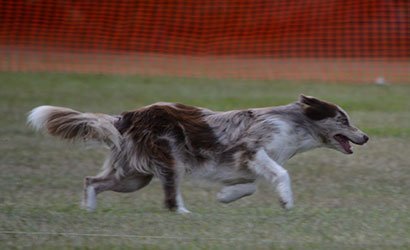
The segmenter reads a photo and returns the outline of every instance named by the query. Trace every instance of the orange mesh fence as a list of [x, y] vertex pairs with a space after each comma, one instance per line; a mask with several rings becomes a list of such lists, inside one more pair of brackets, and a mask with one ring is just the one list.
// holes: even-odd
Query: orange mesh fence
[[218, 78], [280, 79], [293, 80], [342, 81], [355, 83], [368, 82], [410, 83], [410, 2], [406, 0], [200, 0], [193, 1], [177, 0], [148, 0], [142, 1], [120, 0], [70, 0], [0, 0], [0, 71], [54, 71], [71, 72], [190, 76]]

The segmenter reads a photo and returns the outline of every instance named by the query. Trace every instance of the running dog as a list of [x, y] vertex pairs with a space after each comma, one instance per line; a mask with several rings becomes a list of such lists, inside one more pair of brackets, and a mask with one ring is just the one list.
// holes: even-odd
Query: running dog
[[96, 141], [107, 146], [110, 150], [110, 154], [105, 161], [102, 172], [95, 177], [86, 177], [84, 181], [84, 197], [83, 204], [90, 212], [96, 208], [96, 195], [104, 191], [131, 192], [138, 190], [149, 184], [154, 176], [161, 181], [165, 197], [165, 205], [169, 210], [181, 213], [189, 213], [184, 204], [180, 188], [181, 179], [186, 174], [222, 183], [223, 188], [217, 195], [217, 201], [228, 203], [252, 194], [256, 191], [255, 181], [260, 177], [266, 179], [277, 191], [281, 205], [287, 210], [294, 206], [290, 178], [283, 165], [296, 154], [319, 147], [331, 148], [346, 154], [353, 154], [350, 143], [364, 145], [369, 139], [367, 135], [351, 124], [348, 114], [338, 106], [312, 97], [301, 95], [298, 101], [284, 106], [217, 112], [202, 108], [173, 103], [157, 103], [118, 115], [83, 113], [67, 108], [48, 106], [40, 106], [29, 112], [28, 123], [37, 130], [43, 129], [52, 135], [69, 140]]

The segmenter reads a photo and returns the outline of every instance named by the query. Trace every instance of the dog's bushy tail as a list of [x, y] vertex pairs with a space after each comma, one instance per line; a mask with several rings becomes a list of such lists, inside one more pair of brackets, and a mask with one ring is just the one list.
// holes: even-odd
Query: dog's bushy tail
[[54, 136], [64, 139], [73, 141], [77, 140], [90, 141], [96, 141], [111, 146], [120, 147], [121, 134], [116, 128], [114, 124], [117, 120], [117, 117], [104, 114], [86, 113], [82, 113], [68, 108], [51, 106], [40, 106], [35, 108], [29, 113], [27, 121], [35, 130], [44, 130]]

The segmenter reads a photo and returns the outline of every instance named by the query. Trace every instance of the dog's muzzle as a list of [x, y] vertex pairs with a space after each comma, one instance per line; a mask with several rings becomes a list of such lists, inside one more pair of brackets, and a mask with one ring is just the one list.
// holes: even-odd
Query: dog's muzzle
[[369, 137], [365, 134], [363, 133], [362, 132], [360, 136], [349, 137], [342, 134], [337, 134], [332, 137], [335, 139], [335, 140], [340, 146], [346, 154], [351, 154], [353, 153], [350, 142], [351, 142], [357, 145], [362, 145], [369, 141]]

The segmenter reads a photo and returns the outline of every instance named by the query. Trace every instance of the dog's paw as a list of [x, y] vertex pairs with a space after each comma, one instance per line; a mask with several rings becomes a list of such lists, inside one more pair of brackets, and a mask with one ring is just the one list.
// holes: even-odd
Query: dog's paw
[[184, 215], [192, 213], [190, 211], [184, 207], [181, 207], [177, 209], [176, 212], [176, 213]]
[[222, 203], [229, 203], [237, 200], [243, 197], [251, 195], [256, 191], [256, 187], [254, 183], [247, 183], [243, 184], [238, 184], [224, 187], [218, 194], [217, 192], [217, 200]]
[[221, 202], [222, 203], [228, 203], [232, 201], [231, 193], [227, 190], [223, 190], [218, 193], [217, 194], [217, 201]]
[[87, 206], [86, 201], [83, 200], [80, 205], [80, 208], [87, 211], [88, 212], [94, 212], [95, 210], [95, 206], [94, 208], [92, 207]]
[[86, 194], [82, 201], [81, 206], [81, 207], [89, 212], [91, 212], [95, 211], [96, 207], [96, 196], [95, 189], [91, 186], [89, 186], [86, 190]]
[[279, 200], [279, 201], [282, 208], [287, 210], [291, 210], [289, 209], [293, 208], [293, 200], [290, 200], [292, 199], [286, 201], [282, 199]]
[[94, 212], [96, 209], [96, 207], [94, 206], [87, 205], [87, 202], [83, 200], [80, 205], [81, 209], [86, 210], [88, 212]]
[[90, 207], [83, 205], [80, 207], [88, 212], [94, 212], [96, 210], [95, 207]]

